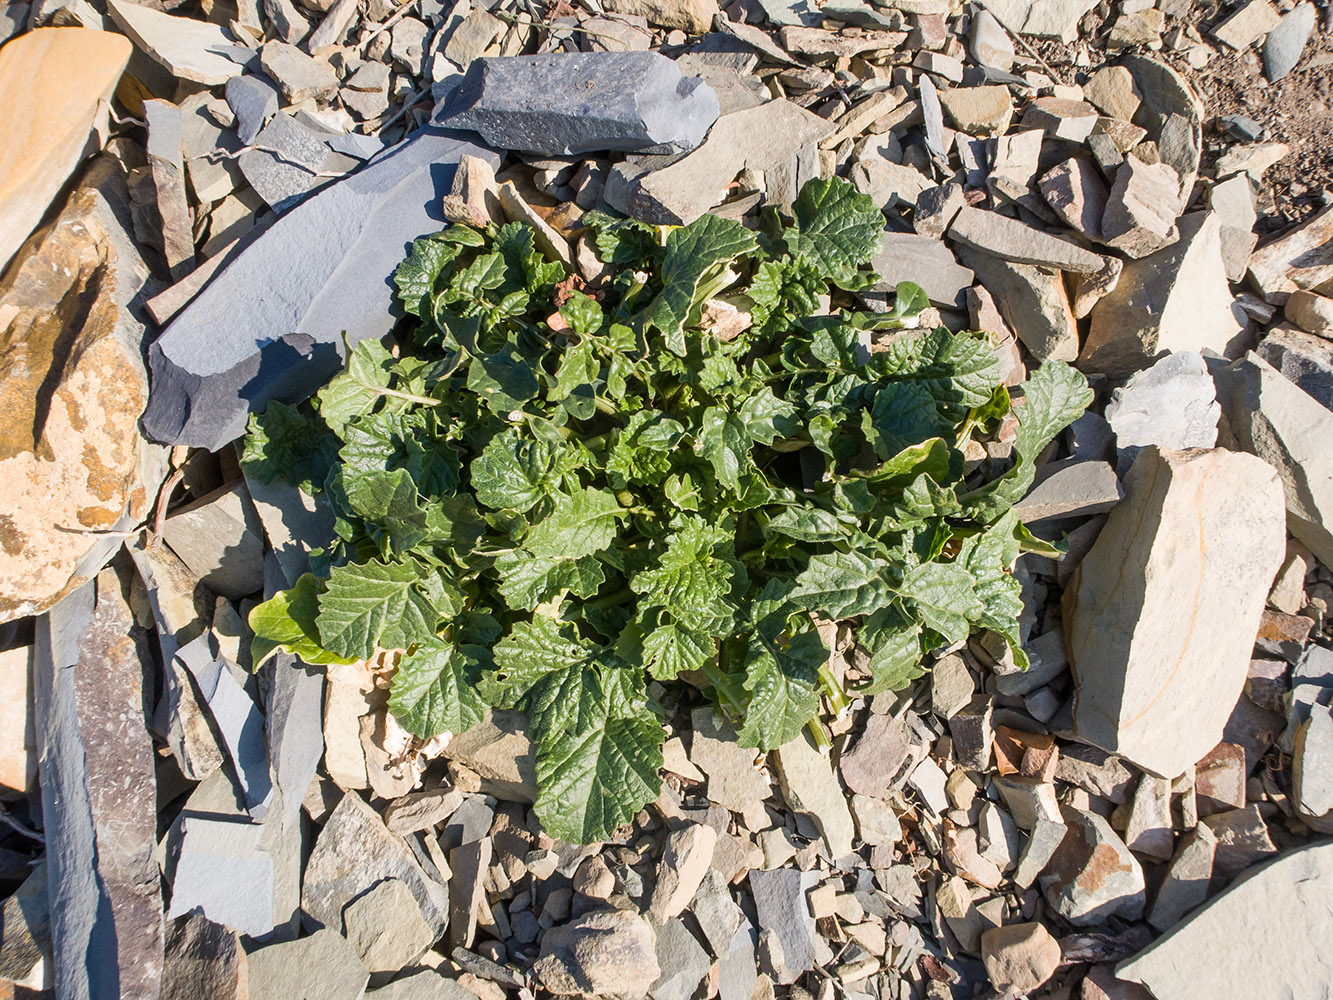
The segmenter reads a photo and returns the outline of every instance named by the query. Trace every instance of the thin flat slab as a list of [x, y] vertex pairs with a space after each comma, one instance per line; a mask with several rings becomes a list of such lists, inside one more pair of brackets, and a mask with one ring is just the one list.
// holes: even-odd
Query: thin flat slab
[[[0, 50], [0, 271], [35, 228], [80, 161], [100, 144], [97, 135], [105, 129], [111, 96], [132, 53], [132, 46], [121, 36], [108, 32], [69, 28], [39, 28], [11, 41]], [[78, 66], [78, 72], [68, 72], [70, 66]]]
[[211, 86], [222, 85], [242, 72], [244, 65], [254, 54], [253, 50], [237, 44], [223, 28], [209, 22], [175, 16], [125, 0], [108, 0], [108, 10], [112, 18], [143, 52], [177, 78]]
[[149, 349], [153, 388], [143, 422], [147, 435], [160, 441], [216, 449], [243, 434], [248, 415], [274, 397], [290, 403], [307, 397], [341, 366], [344, 330], [350, 343], [387, 334], [401, 314], [394, 306], [391, 272], [415, 238], [445, 227], [439, 201], [450, 191], [454, 169], [461, 155], [475, 155], [498, 166], [498, 156], [441, 130], [428, 127], [353, 174], [317, 192], [286, 213], [228, 264], [174, 320]]

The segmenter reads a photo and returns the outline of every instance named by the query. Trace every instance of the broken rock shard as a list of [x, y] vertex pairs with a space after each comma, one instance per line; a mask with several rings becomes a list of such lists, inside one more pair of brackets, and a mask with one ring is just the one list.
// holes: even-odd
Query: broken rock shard
[[698, 146], [720, 113], [717, 94], [699, 78], [682, 76], [677, 65], [660, 54], [646, 51], [561, 54], [477, 59], [458, 88], [436, 115], [437, 123], [478, 132], [491, 147], [557, 156], [606, 151], [653, 153], [684, 153]]
[[439, 202], [449, 191], [455, 166], [462, 155], [479, 156], [498, 166], [496, 154], [429, 127], [348, 178], [327, 187], [289, 211], [214, 278], [149, 348], [152, 390], [142, 426], [151, 439], [215, 450], [242, 434], [250, 410], [261, 410], [270, 398], [300, 401], [340, 367], [344, 332], [349, 343], [385, 335], [396, 321], [391, 282], [379, 261], [400, 259], [415, 238], [444, 227]]

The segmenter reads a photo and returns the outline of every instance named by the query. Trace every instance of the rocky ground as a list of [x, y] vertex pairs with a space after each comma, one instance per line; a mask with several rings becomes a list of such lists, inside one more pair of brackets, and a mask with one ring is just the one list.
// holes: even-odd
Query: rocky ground
[[[467, 1000], [582, 994], [661, 1000], [968, 997], [1127, 998], [1326, 997], [1333, 905], [1333, 262], [1327, 10], [1312, 3], [1048, 0], [734, 0], [455, 3], [381, 0], [37, 0], [0, 9], [0, 750], [0, 995]], [[408, 241], [449, 221], [528, 220], [546, 252], [594, 286], [604, 277], [579, 220], [596, 207], [667, 225], [788, 205], [805, 179], [837, 173], [876, 199], [887, 221], [872, 309], [903, 279], [924, 286], [934, 324], [990, 331], [1015, 383], [1046, 359], [1077, 362], [1098, 400], [1043, 456], [1037, 484], [1018, 509], [1036, 536], [1069, 541], [1063, 559], [1022, 557], [1024, 672], [988, 632], [938, 654], [926, 678], [825, 719], [831, 754], [800, 739], [765, 757], [737, 747], [729, 723], [679, 690], [657, 690], [671, 723], [662, 796], [607, 844], [553, 841], [533, 816], [533, 758], [520, 715], [498, 711], [477, 729], [422, 744], [386, 712], [388, 660], [315, 670], [285, 657], [251, 673], [248, 610], [298, 577], [331, 526], [295, 489], [245, 479], [233, 445], [252, 407], [308, 393], [338, 367], [336, 344], [390, 332], [388, 276]], [[829, 626], [833, 666], [854, 671], [865, 656], [847, 627]], [[966, 458], [999, 469], [1013, 459], [1011, 425]], [[563, 53], [538, 67], [505, 56]]]

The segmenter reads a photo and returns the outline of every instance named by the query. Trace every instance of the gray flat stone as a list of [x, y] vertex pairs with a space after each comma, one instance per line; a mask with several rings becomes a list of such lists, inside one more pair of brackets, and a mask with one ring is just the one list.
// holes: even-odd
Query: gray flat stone
[[974, 276], [972, 270], [959, 264], [953, 253], [943, 241], [931, 237], [887, 231], [879, 252], [871, 262], [872, 269], [883, 279], [873, 289], [878, 292], [891, 292], [900, 281], [913, 281], [922, 287], [932, 304], [946, 308], [964, 308], [965, 292], [971, 286]]
[[948, 234], [951, 239], [974, 248], [1011, 261], [1077, 273], [1093, 273], [1104, 267], [1101, 257], [1069, 241], [1043, 232], [995, 212], [964, 206], [949, 225]]
[[1191, 213], [1180, 220], [1180, 240], [1148, 256], [1126, 263], [1114, 289], [1098, 301], [1091, 311], [1091, 328], [1078, 359], [1080, 369], [1124, 378], [1166, 352], [1203, 351], [1234, 357], [1244, 337], [1243, 310], [1233, 302], [1221, 249], [1220, 224], [1215, 213]]
[[266, 78], [259, 75], [236, 76], [228, 81], [225, 90], [226, 101], [235, 116], [237, 134], [242, 144], [248, 145], [254, 141], [267, 121], [279, 111], [279, 96], [277, 88]]
[[1262, 50], [1265, 75], [1271, 83], [1282, 79], [1296, 67], [1302, 56], [1307, 42], [1315, 27], [1317, 16], [1314, 4], [1306, 2], [1299, 5], [1282, 17], [1277, 26], [1267, 33]]
[[239, 157], [240, 169], [251, 186], [275, 212], [282, 213], [294, 206], [309, 192], [330, 182], [333, 178], [358, 166], [358, 160], [335, 152], [328, 146], [328, 140], [335, 138], [337, 134], [313, 128], [287, 113], [278, 113], [260, 132], [254, 141], [257, 148], [245, 150]]
[[541, 953], [532, 970], [542, 985], [553, 994], [610, 994], [642, 997], [662, 973], [655, 955], [655, 934], [650, 924], [635, 912], [600, 909], [584, 914], [569, 923], [550, 928], [543, 939]]
[[1078, 352], [1078, 330], [1066, 287], [1059, 271], [1009, 261], [966, 247], [960, 247], [958, 255], [960, 262], [973, 270], [977, 279], [993, 297], [1005, 321], [1037, 360], [1074, 360]]
[[669, 921], [657, 930], [656, 955], [662, 974], [649, 990], [649, 996], [656, 1000], [690, 1000], [699, 984], [708, 973], [711, 962], [708, 954], [681, 919], [677, 918]]
[[791, 867], [770, 871], [751, 871], [748, 876], [750, 888], [754, 897], [760, 931], [774, 934], [779, 943], [786, 974], [778, 977], [784, 983], [792, 982], [804, 972], [814, 967], [816, 959], [816, 932], [814, 918], [810, 912], [805, 893], [819, 881], [819, 875], [814, 872], [801, 872]]
[[1256, 353], [1284, 376], [1325, 407], [1333, 411], [1333, 341], [1295, 329], [1285, 323], [1272, 329], [1256, 349]]
[[[1247, 875], [1134, 957], [1117, 965], [1116, 977], [1145, 985], [1158, 1000], [1195, 1000], [1200, 997], [1228, 1000], [1262, 996], [1281, 997], [1318, 997], [1326, 993], [1333, 976], [1333, 955], [1327, 947], [1328, 931], [1333, 924], [1333, 844], [1321, 843], [1297, 849]], [[1220, 942], [1249, 941], [1256, 927], [1280, 928], [1261, 949], [1218, 946]]]
[[246, 936], [259, 937], [273, 930], [273, 902], [275, 890], [275, 860], [262, 846], [263, 824], [213, 819], [198, 815], [185, 817], [181, 827], [180, 852], [174, 871], [172, 902], [167, 915], [169, 919], [196, 913]]
[[718, 116], [718, 97], [701, 79], [683, 76], [672, 61], [654, 51], [562, 54], [477, 59], [469, 68], [462, 84], [436, 113], [435, 120], [452, 128], [476, 130], [493, 147], [555, 156], [607, 151], [662, 153], [688, 151], [698, 146]]
[[310, 394], [341, 366], [343, 331], [351, 342], [385, 335], [397, 320], [386, 269], [403, 256], [409, 241], [444, 226], [438, 203], [451, 187], [453, 166], [463, 154], [478, 155], [498, 166], [496, 155], [434, 129], [425, 129], [346, 179], [333, 183], [288, 212], [232, 260], [177, 316], [149, 349], [153, 388], [142, 426], [152, 439], [215, 449], [243, 434], [250, 409], [261, 409], [270, 397], [293, 403]]
[[1221, 407], [1216, 398], [1216, 389], [1200, 354], [1194, 350], [1166, 355], [1150, 368], [1137, 373], [1122, 387], [1115, 390], [1104, 414], [1116, 436], [1119, 472], [1126, 473], [1141, 448], [1151, 445], [1177, 450], [1212, 447], [1216, 444]]
[[390, 878], [378, 883], [347, 906], [343, 914], [346, 938], [353, 946], [362, 964], [371, 972], [395, 972], [415, 964], [435, 940], [432, 929], [424, 920], [411, 892], [401, 880]]
[[1142, 914], [1145, 902], [1145, 885], [1143, 872], [1138, 862], [1105, 819], [1094, 813], [1067, 807], [1062, 811], [1068, 829], [1040, 878], [1042, 889], [1050, 906], [1071, 923], [1081, 927], [1101, 923], [1113, 915], [1133, 921]]
[[1278, 470], [1285, 493], [1288, 530], [1309, 548], [1322, 564], [1333, 564], [1333, 462], [1326, 444], [1333, 429], [1333, 414], [1254, 353], [1232, 365], [1210, 364], [1223, 412], [1241, 448], [1259, 456]]
[[249, 1000], [291, 1000], [298, 997], [310, 1000], [361, 1000], [370, 975], [359, 961], [352, 945], [335, 930], [326, 928], [300, 940], [275, 944], [248, 953]]
[[109, 0], [107, 10], [114, 21], [153, 61], [166, 68], [174, 77], [210, 86], [222, 85], [242, 72], [244, 64], [255, 56], [254, 50], [237, 44], [222, 27], [203, 20], [173, 15], [126, 0]]
[[163, 523], [163, 539], [200, 582], [217, 594], [237, 601], [263, 588], [263, 527], [242, 481], [238, 480], [203, 497], [176, 512]]
[[[787, 206], [807, 179], [818, 175], [816, 144], [835, 129], [832, 123], [786, 100], [773, 100], [759, 106], [719, 117], [697, 150], [655, 169], [626, 172], [627, 164], [617, 164], [610, 173], [603, 197], [608, 203], [634, 217], [659, 224], [687, 224], [720, 203], [726, 186], [745, 168], [765, 173], [767, 203]], [[621, 184], [622, 196], [615, 195], [617, 181]]]
[[349, 791], [334, 810], [320, 834], [305, 870], [301, 899], [302, 907], [311, 925], [340, 928], [343, 909], [348, 903], [385, 878], [399, 878], [410, 889], [435, 937], [442, 933], [448, 921], [448, 895], [446, 889], [427, 875], [402, 839], [387, 830], [376, 812], [354, 793]]
[[734, 728], [727, 721], [715, 722], [711, 706], [693, 710], [689, 760], [708, 776], [707, 794], [709, 799], [734, 812], [745, 813], [772, 794], [771, 786], [755, 766], [755, 752], [737, 746]]
[[217, 649], [216, 641], [211, 634], [206, 633], [177, 651], [176, 658], [191, 674], [201, 699], [206, 706], [230, 758], [243, 793], [245, 806], [253, 817], [261, 820], [266, 813], [273, 789], [264, 734], [264, 719], [252, 697], [233, 675]]
[[[1113, 509], [1123, 496], [1115, 471], [1108, 463], [1071, 460], [1054, 464], [1056, 468], [1041, 467], [1038, 471], [1038, 480], [1032, 489], [1014, 508], [1021, 519], [1028, 524], [1070, 517], [1090, 517]], [[1026, 676], [1021, 672], [1014, 677]]]

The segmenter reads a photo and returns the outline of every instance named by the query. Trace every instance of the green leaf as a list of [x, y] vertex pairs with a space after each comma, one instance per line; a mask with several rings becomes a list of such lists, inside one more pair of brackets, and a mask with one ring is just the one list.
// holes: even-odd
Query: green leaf
[[527, 511], [548, 492], [553, 456], [550, 446], [539, 440], [521, 437], [515, 429], [508, 429], [494, 436], [470, 466], [471, 484], [479, 503], [496, 510]]
[[798, 632], [785, 643], [780, 640], [768, 640], [758, 633], [751, 636], [746, 652], [746, 671], [744, 686], [749, 696], [743, 724], [738, 732], [738, 743], [744, 747], [754, 747], [767, 751], [784, 745], [799, 736], [807, 722], [816, 716], [819, 707], [818, 670], [827, 660], [828, 652], [818, 634], [812, 630]]
[[989, 401], [995, 388], [1001, 383], [1000, 363], [987, 338], [980, 335], [965, 333], [952, 334], [943, 327], [913, 335], [897, 337], [888, 344], [888, 349], [872, 356], [875, 366], [887, 375], [913, 379], [927, 389], [939, 404], [951, 404], [961, 410], [981, 405]]
[[920, 314], [931, 306], [926, 292], [918, 284], [908, 281], [898, 282], [895, 291], [895, 299], [892, 311], [894, 317], [901, 320], [912, 318]]
[[430, 533], [426, 509], [420, 503], [415, 482], [406, 470], [399, 469], [391, 472], [377, 471], [341, 477], [341, 486], [351, 511], [367, 524], [369, 537], [397, 551], [405, 551], [428, 537]]
[[885, 385], [877, 392], [873, 406], [866, 416], [867, 436], [872, 442], [880, 458], [886, 460], [897, 455], [904, 450], [949, 433], [954, 423], [941, 414], [934, 397], [926, 386], [915, 382], [892, 382]]
[[700, 287], [738, 257], [758, 249], [755, 235], [738, 222], [705, 214], [688, 225], [672, 230], [668, 236], [661, 266], [662, 289], [643, 313], [644, 324], [658, 329], [664, 335], [668, 349], [682, 357], [686, 354], [684, 327], [691, 314], [701, 302]]
[[613, 493], [584, 487], [573, 494], [560, 494], [555, 497], [555, 507], [551, 514], [532, 528], [523, 540], [524, 547], [535, 555], [554, 558], [575, 559], [591, 555], [609, 546], [616, 537], [617, 521], [625, 515]]
[[280, 650], [288, 653], [311, 665], [330, 664], [348, 664], [356, 662], [355, 658], [336, 655], [321, 647], [315, 619], [318, 613], [319, 583], [313, 574], [307, 573], [301, 576], [293, 587], [252, 608], [247, 619], [254, 634], [251, 645], [252, 669], [257, 670], [267, 659]]
[[869, 696], [887, 691], [902, 690], [925, 672], [919, 625], [908, 620], [896, 607], [892, 606], [867, 618], [857, 633], [857, 639], [871, 653], [867, 666], [871, 676], [868, 682], [856, 689], [858, 694]]
[[408, 257], [398, 266], [393, 278], [399, 300], [408, 314], [420, 317], [430, 314], [427, 300], [433, 295], [436, 281], [444, 267], [458, 255], [457, 247], [441, 240], [436, 236], [428, 236], [414, 241]]
[[458, 609], [445, 593], [431, 595], [422, 584], [420, 569], [415, 564], [370, 562], [336, 567], [330, 572], [326, 591], [318, 598], [319, 612], [317, 624], [321, 646], [337, 655], [362, 660], [370, 658], [377, 649], [403, 649], [434, 636], [442, 618], [455, 614]]
[[1005, 637], [1013, 652], [1016, 665], [1026, 669], [1028, 659], [1023, 649], [1018, 620], [1023, 611], [1021, 584], [1010, 574], [1021, 549], [1017, 529], [1021, 526], [1017, 515], [1010, 510], [984, 533], [965, 539], [954, 562], [965, 569], [973, 579], [975, 592], [981, 604], [981, 611], [970, 618], [974, 625], [994, 631]]
[[1014, 447], [1015, 463], [1003, 476], [966, 497], [968, 514], [985, 523], [995, 521], [1027, 493], [1035, 478], [1037, 457], [1062, 429], [1083, 413], [1093, 400], [1094, 394], [1081, 374], [1062, 362], [1047, 361], [1023, 385], [1023, 404], [1015, 409], [1019, 425]]
[[540, 792], [534, 810], [548, 834], [571, 842], [584, 843], [605, 840], [660, 794], [663, 732], [660, 720], [648, 706], [647, 694], [637, 673], [626, 668], [585, 666], [562, 674], [549, 675], [537, 683], [527, 703], [536, 750], [536, 771]]
[[515, 623], [509, 634], [494, 647], [494, 659], [505, 681], [517, 695], [523, 695], [542, 677], [549, 673], [566, 671], [584, 665], [592, 653], [584, 643], [570, 635], [570, 629], [548, 617], [537, 615], [531, 621]]
[[983, 613], [984, 607], [976, 593], [974, 581], [967, 569], [956, 564], [938, 563], [931, 562], [915, 567], [906, 574], [900, 590], [924, 623], [951, 644], [963, 641], [970, 635], [972, 621]]
[[812, 506], [784, 508], [770, 518], [764, 530], [769, 534], [778, 534], [806, 542], [832, 542], [846, 540], [849, 528], [835, 514]]
[[477, 394], [494, 413], [504, 416], [521, 408], [524, 403], [538, 396], [540, 387], [529, 363], [517, 354], [511, 345], [507, 344], [496, 353], [475, 358], [468, 368], [467, 388]]
[[795, 228], [787, 236], [787, 242], [793, 254], [805, 257], [817, 266], [822, 273], [837, 282], [844, 281], [861, 265], [868, 262], [881, 248], [885, 228], [883, 216], [871, 197], [859, 193], [845, 180], [834, 177], [827, 179], [813, 179], [804, 186], [792, 206]]
[[801, 424], [795, 419], [797, 411], [793, 405], [776, 397], [771, 388], [766, 386], [742, 401], [737, 414], [749, 437], [759, 444], [770, 445], [778, 438], [783, 438], [798, 434]]
[[642, 597], [642, 605], [661, 607], [675, 619], [707, 630], [716, 619], [730, 619], [726, 600], [732, 585], [733, 567], [715, 555], [718, 548], [731, 539], [724, 529], [707, 525], [698, 517], [683, 516], [676, 521], [676, 528], [654, 566], [636, 573], [630, 580], [630, 588]]
[[321, 486], [337, 456], [338, 440], [319, 419], [307, 416], [298, 409], [274, 399], [268, 401], [262, 414], [252, 413], [248, 422], [248, 430], [240, 463], [245, 474], [266, 483], [280, 477], [311, 495]]
[[749, 452], [752, 441], [745, 424], [740, 417], [719, 407], [710, 407], [704, 412], [698, 436], [702, 456], [711, 463], [719, 481], [734, 491], [740, 491], [740, 477], [750, 466]]
[[494, 567], [500, 578], [499, 592], [511, 609], [530, 611], [566, 590], [580, 598], [592, 598], [605, 580], [605, 573], [602, 563], [590, 556], [578, 559], [562, 559], [537, 557], [526, 551], [519, 550], [497, 556]]
[[399, 660], [388, 708], [403, 728], [415, 736], [428, 739], [445, 732], [462, 733], [483, 720], [487, 706], [478, 689], [486, 656], [485, 650], [478, 647], [459, 646], [431, 637], [421, 643]]
[[571, 294], [559, 310], [561, 315], [573, 330], [583, 338], [598, 333], [603, 323], [603, 311], [594, 299], [581, 293], [576, 292]]
[[686, 430], [680, 422], [666, 417], [659, 411], [640, 410], [630, 415], [626, 424], [616, 435], [606, 463], [606, 472], [613, 486], [619, 489], [630, 483], [656, 484], [671, 470], [670, 454]]
[[383, 390], [391, 386], [395, 364], [393, 356], [374, 338], [360, 341], [351, 351], [345, 369], [316, 394], [320, 416], [334, 433], [341, 437], [348, 422], [358, 416], [368, 413], [384, 396]]
[[818, 611], [831, 620], [838, 620], [871, 613], [887, 605], [894, 598], [893, 590], [883, 575], [884, 561], [856, 552], [834, 552], [812, 556], [807, 567], [798, 577], [791, 599], [805, 609]]
[[650, 674], [656, 679], [665, 681], [674, 680], [680, 673], [698, 670], [716, 654], [715, 642], [712, 637], [682, 625], [671, 623], [659, 625], [643, 638], [643, 661]]

